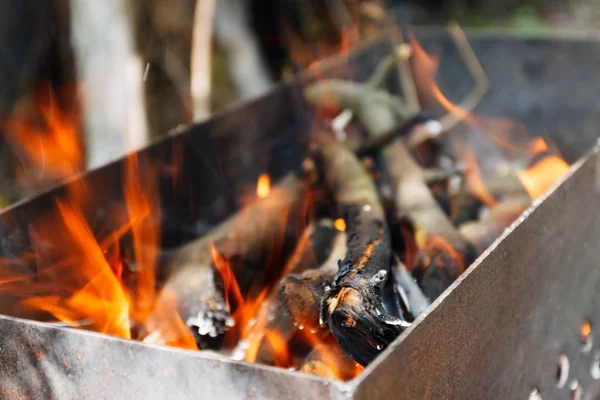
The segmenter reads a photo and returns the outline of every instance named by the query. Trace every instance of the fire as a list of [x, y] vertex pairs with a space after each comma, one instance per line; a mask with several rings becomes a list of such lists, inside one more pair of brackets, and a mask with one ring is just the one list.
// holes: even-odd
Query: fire
[[269, 194], [271, 190], [270, 178], [268, 174], [264, 173], [260, 175], [258, 180], [257, 185], [256, 193], [259, 198], [266, 198]]
[[[529, 152], [525, 155], [530, 158], [548, 152], [548, 144], [541, 138], [537, 137], [529, 140], [523, 127], [511, 121], [484, 119], [453, 103], [445, 97], [435, 82], [435, 74], [439, 64], [439, 58], [429, 56], [413, 37], [411, 43], [413, 50], [413, 59], [416, 85], [424, 95], [422, 100], [426, 108], [437, 111], [441, 108], [468, 124], [477, 132], [482, 132], [497, 147], [496, 152], [504, 151], [515, 154], [523, 144], [527, 145]], [[517, 176], [523, 187], [532, 200], [540, 196], [569, 171], [569, 165], [560, 157], [556, 155], [548, 155], [530, 167], [518, 171]], [[469, 188], [486, 206], [493, 206], [496, 200], [487, 190], [485, 179], [481, 175], [475, 156], [470, 150], [461, 150], [461, 156], [469, 168], [467, 179]], [[489, 152], [495, 151], [487, 143], [486, 157], [490, 158]]]
[[305, 330], [304, 335], [308, 342], [312, 344], [313, 360], [304, 363], [300, 368], [301, 371], [328, 378], [338, 379], [344, 381], [349, 380], [359, 375], [365, 368], [351, 359], [347, 356], [331, 336], [322, 336], [322, 333], [313, 333]]
[[591, 333], [591, 324], [589, 321], [585, 321], [582, 325], [581, 330], [581, 340], [583, 344], [587, 344]]
[[533, 201], [543, 194], [561, 178], [567, 174], [569, 170], [569, 165], [560, 157], [553, 155], [549, 155], [530, 167], [518, 172], [518, 178]]
[[83, 169], [84, 163], [83, 148], [79, 129], [80, 121], [79, 113], [72, 107], [63, 106], [62, 97], [75, 98], [70, 91], [66, 92], [66, 96], [57, 96], [53, 90], [46, 94], [39, 92], [29, 101], [22, 100], [11, 116], [0, 122], [0, 126], [4, 131], [6, 139], [22, 162], [18, 177], [22, 185], [27, 185], [32, 178], [38, 181], [59, 181], [74, 175]]
[[[80, 320], [92, 321], [92, 330], [130, 339], [129, 312], [129, 304], [124, 290], [111, 267], [105, 259], [102, 251], [88, 227], [81, 212], [71, 204], [57, 200], [56, 206], [63, 221], [58, 224], [48, 221], [34, 230], [34, 237], [45, 238], [55, 238], [58, 248], [43, 249], [47, 244], [37, 243], [40, 256], [38, 260], [38, 276], [41, 280], [55, 283], [58, 288], [68, 292], [68, 296], [48, 295], [34, 296], [21, 302], [22, 307], [47, 311], [59, 320], [78, 327]], [[51, 264], [49, 259], [54, 257], [63, 258], [62, 262]], [[44, 250], [50, 250], [50, 258], [43, 257]]]
[[[110, 232], [101, 240], [94, 235], [85, 217], [86, 206], [94, 191], [80, 180], [68, 184], [65, 197], [55, 199], [54, 209], [31, 222], [29, 234], [33, 247], [34, 255], [27, 254], [19, 261], [3, 260], [0, 265], [0, 291], [16, 299], [15, 313], [42, 314], [41, 319], [62, 321], [68, 325], [124, 338], [191, 349], [197, 348], [194, 338], [176, 312], [176, 299], [174, 295], [165, 294], [157, 301], [156, 275], [157, 251], [159, 243], [159, 207], [154, 175], [149, 168], [140, 169], [140, 161], [132, 156], [126, 162], [123, 181], [125, 201], [126, 221]], [[125, 262], [121, 249], [121, 239], [130, 237], [132, 242], [131, 259]], [[23, 273], [23, 265], [36, 265], [35, 274]]]
[[344, 220], [345, 219], [339, 218], [334, 221], [334, 225], [335, 229], [341, 232], [344, 232], [346, 229], [346, 224]]
[[232, 308], [232, 297], [236, 305], [243, 303], [243, 298], [235, 277], [228, 262], [221, 255], [216, 248], [213, 243], [210, 244], [213, 262], [223, 281], [225, 301], [228, 308], [230, 311]]
[[282, 367], [288, 367], [291, 365], [290, 354], [287, 341], [279, 331], [273, 330], [269, 330], [265, 333], [265, 337], [274, 353], [275, 365]]

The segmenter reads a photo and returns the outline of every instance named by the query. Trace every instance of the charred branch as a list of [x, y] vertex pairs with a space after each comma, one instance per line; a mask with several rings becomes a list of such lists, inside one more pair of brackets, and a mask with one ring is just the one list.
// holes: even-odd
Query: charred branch
[[339, 232], [332, 244], [332, 250], [328, 258], [319, 268], [315, 269], [307, 270], [300, 274], [292, 274], [285, 278], [279, 286], [279, 309], [281, 313], [287, 314], [294, 325], [306, 327], [308, 330], [319, 328], [320, 306], [325, 294], [326, 287], [330, 285], [338, 271], [338, 262], [345, 257], [347, 252], [346, 237], [345, 233]]
[[[475, 259], [475, 249], [452, 224], [431, 193], [427, 185], [424, 171], [413, 158], [405, 144], [400, 140], [396, 139], [382, 149], [381, 153], [392, 185], [397, 211], [411, 216], [421, 234], [421, 238], [435, 237], [437, 243], [439, 238], [448, 243], [450, 248], [455, 250], [452, 256], [444, 257], [447, 262], [442, 266], [449, 269], [445, 274], [450, 279], [442, 281], [450, 283]], [[400, 100], [382, 90], [375, 90], [366, 85], [337, 80], [327, 80], [312, 84], [305, 92], [307, 100], [320, 107], [334, 105], [342, 109], [346, 108], [351, 109], [358, 118], [369, 137], [374, 138], [386, 134], [407, 117]], [[431, 249], [438, 253], [445, 247], [436, 246]]]
[[[331, 264], [337, 265], [337, 261], [345, 255], [345, 235], [333, 228], [332, 220], [322, 220], [307, 227], [294, 252], [286, 264], [283, 275], [283, 280], [271, 293], [261, 310], [271, 315], [267, 324], [266, 333], [275, 332], [281, 340], [289, 342], [297, 331], [300, 326], [304, 327], [304, 322], [289, 312], [290, 308], [295, 310], [301, 307], [292, 305], [288, 309], [286, 301], [282, 300], [280, 294], [281, 288], [286, 286], [291, 277], [301, 277], [317, 271], [320, 264], [322, 269]], [[262, 339], [258, 350], [256, 360], [264, 364], [276, 364], [277, 349], [274, 349], [268, 336], [266, 334]], [[316, 321], [311, 327], [318, 328], [319, 305], [323, 294], [315, 302], [312, 320]], [[337, 270], [337, 266], [332, 275], [330, 281]]]
[[321, 306], [321, 321], [327, 324], [341, 348], [359, 363], [365, 365], [374, 359], [401, 332], [404, 321], [388, 314], [383, 306], [382, 291], [388, 278], [391, 258], [391, 247], [389, 229], [374, 185], [368, 173], [354, 155], [342, 145], [324, 137], [320, 137], [323, 174], [330, 190], [337, 203], [339, 213], [344, 216], [347, 228], [347, 256], [339, 263], [339, 270], [326, 293]]

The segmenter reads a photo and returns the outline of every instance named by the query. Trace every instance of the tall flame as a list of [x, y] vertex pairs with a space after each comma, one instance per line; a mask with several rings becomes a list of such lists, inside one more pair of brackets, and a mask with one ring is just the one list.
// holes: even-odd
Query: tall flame
[[[18, 260], [0, 260], [0, 292], [16, 300], [16, 314], [25, 313], [37, 315], [44, 320], [55, 319], [73, 327], [88, 329], [121, 337], [186, 348], [196, 348], [194, 338], [176, 312], [177, 300], [174, 295], [166, 294], [157, 300], [156, 270], [160, 235], [157, 177], [153, 170], [147, 166], [140, 168], [141, 161], [134, 154], [126, 159], [123, 174], [124, 208], [117, 219], [112, 220], [113, 215], [107, 216], [109, 226], [118, 225], [101, 238], [97, 237], [88, 224], [86, 217], [95, 194], [102, 188], [89, 186], [82, 178], [71, 182], [66, 187], [65, 197], [55, 199], [54, 207], [31, 221], [29, 232], [34, 254], [25, 254]], [[63, 178], [77, 172], [82, 162], [81, 148], [77, 145], [79, 136], [79, 122], [75, 114], [65, 114], [52, 100], [37, 104], [44, 119], [44, 129], [36, 131], [28, 119], [9, 118], [4, 125], [8, 140], [37, 168], [55, 178]], [[131, 239], [131, 256], [126, 263], [121, 252], [122, 240], [126, 237]], [[37, 267], [33, 274], [23, 266], [33, 266]]]

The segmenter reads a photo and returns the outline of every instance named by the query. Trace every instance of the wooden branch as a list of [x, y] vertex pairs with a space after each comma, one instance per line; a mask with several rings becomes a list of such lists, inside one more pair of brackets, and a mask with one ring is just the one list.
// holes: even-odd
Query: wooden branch
[[344, 216], [347, 225], [348, 249], [346, 257], [340, 262], [339, 269], [323, 301], [321, 311], [321, 321], [326, 322], [341, 348], [362, 365], [368, 364], [402, 331], [403, 321], [388, 314], [382, 303], [382, 290], [388, 278], [390, 265], [391, 249], [389, 230], [375, 187], [368, 173], [354, 155], [342, 145], [324, 136], [317, 137], [322, 147], [320, 153], [324, 178], [338, 206], [339, 213]]
[[211, 66], [212, 44], [212, 35], [214, 15], [216, 6], [216, 0], [196, 0], [196, 4], [194, 16], [194, 25], [192, 35], [191, 62], [191, 91], [193, 106], [193, 117], [194, 121], [199, 121], [209, 116], [211, 108], [210, 106], [211, 94]]
[[[337, 261], [345, 256], [346, 249], [345, 242], [345, 234], [334, 229], [331, 220], [321, 220], [307, 228], [299, 241], [295, 251], [286, 264], [283, 275], [283, 280], [271, 293], [261, 310], [265, 309], [266, 313], [261, 314], [268, 316], [274, 312], [267, 324], [266, 333], [276, 332], [282, 340], [289, 342], [300, 327], [310, 330], [319, 328], [319, 308], [323, 293], [316, 299], [302, 300], [296, 303], [289, 297], [282, 297], [282, 292], [292, 277], [303, 277], [328, 266], [333, 264], [335, 268], [329, 279], [330, 281], [337, 271]], [[265, 364], [271, 365], [276, 364], [277, 349], [273, 349], [269, 338], [266, 334], [262, 339], [257, 354], [256, 361]], [[306, 320], [299, 318], [297, 313], [293, 314], [289, 311], [299, 309], [310, 300], [313, 300], [311, 323]], [[292, 296], [302, 293], [293, 291]], [[308, 310], [301, 313], [307, 314]]]
[[310, 269], [300, 274], [296, 273], [288, 276], [279, 284], [279, 310], [289, 316], [295, 325], [302, 326], [308, 329], [317, 329], [320, 325], [320, 308], [325, 292], [325, 288], [330, 285], [338, 271], [338, 262], [346, 256], [347, 249], [345, 233], [339, 232], [332, 243], [331, 252], [328, 258], [323, 262], [319, 268]]
[[[219, 285], [220, 278], [214, 269], [211, 251], [211, 243], [215, 246], [219, 254], [228, 264], [239, 285], [242, 294], [248, 291], [253, 281], [260, 281], [270, 274], [277, 276], [281, 271], [269, 271], [265, 266], [267, 257], [272, 256], [285, 257], [285, 247], [295, 242], [299, 233], [297, 228], [304, 225], [308, 196], [308, 185], [291, 173], [273, 187], [268, 197], [256, 201], [230, 218], [213, 232], [178, 249], [169, 254], [166, 267], [168, 277], [163, 290], [176, 294], [178, 299], [178, 310], [183, 320], [190, 326], [194, 326], [201, 335], [221, 335], [228, 327], [229, 320], [222, 318], [224, 311], [228, 316], [230, 311], [224, 308], [225, 301], [222, 289]], [[277, 260], [270, 259], [271, 264], [276, 264]]]
[[[382, 156], [392, 184], [397, 211], [411, 216], [423, 237], [437, 237], [448, 243], [456, 252], [448, 259], [451, 263], [446, 265], [452, 279], [443, 281], [449, 284], [474, 260], [476, 253], [474, 248], [451, 223], [432, 195], [426, 183], [423, 170], [416, 162], [402, 141], [396, 140], [382, 149]], [[325, 80], [313, 84], [305, 90], [307, 100], [318, 106], [326, 104], [334, 104], [342, 108], [349, 108], [354, 112], [370, 137], [377, 137], [385, 134], [394, 128], [400, 116], [397, 109], [397, 103], [389, 100], [391, 96], [380, 91], [374, 91], [363, 85], [337, 80], [329, 81]], [[441, 251], [444, 247], [435, 245], [435, 253]], [[441, 240], [437, 240], [428, 242], [439, 244]]]

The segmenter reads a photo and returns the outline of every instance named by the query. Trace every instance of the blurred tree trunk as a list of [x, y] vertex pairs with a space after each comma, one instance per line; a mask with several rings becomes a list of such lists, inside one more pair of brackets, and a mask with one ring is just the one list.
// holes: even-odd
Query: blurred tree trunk
[[87, 167], [92, 168], [105, 164], [123, 155], [126, 151], [138, 148], [147, 142], [147, 124], [142, 85], [144, 66], [142, 59], [136, 50], [132, 27], [136, 25], [138, 19], [135, 10], [127, 0], [104, 0], [100, 1], [78, 0], [71, 0], [71, 34], [79, 82], [82, 86], [84, 102], [84, 121]]

